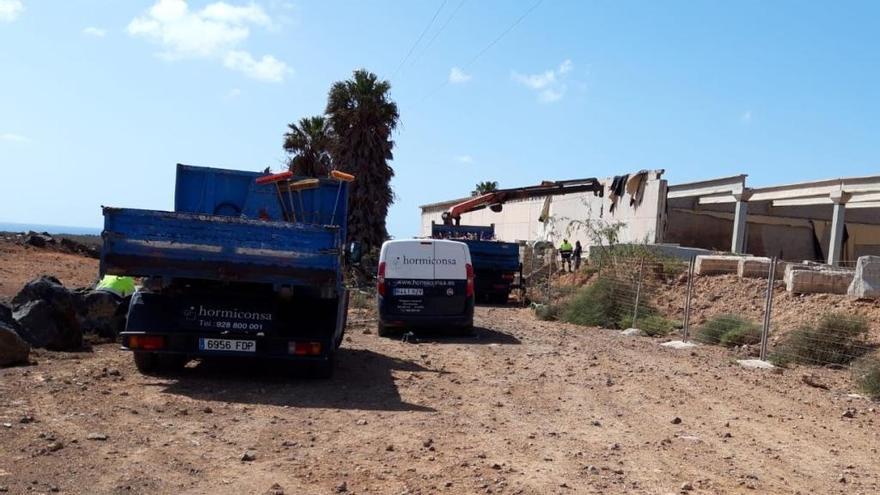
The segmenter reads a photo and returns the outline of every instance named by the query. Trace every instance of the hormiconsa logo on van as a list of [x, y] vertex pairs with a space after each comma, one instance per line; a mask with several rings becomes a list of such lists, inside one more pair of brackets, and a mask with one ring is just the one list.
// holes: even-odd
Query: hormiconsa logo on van
[[404, 265], [457, 265], [457, 260], [453, 258], [426, 258], [408, 257], [404, 255], [398, 258], [402, 263]]

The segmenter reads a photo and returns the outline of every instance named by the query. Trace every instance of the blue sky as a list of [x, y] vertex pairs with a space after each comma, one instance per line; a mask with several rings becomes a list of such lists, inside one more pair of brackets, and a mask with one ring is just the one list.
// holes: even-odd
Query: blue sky
[[611, 175], [641, 168], [664, 168], [671, 183], [747, 172], [750, 186], [880, 172], [880, 35], [876, 25], [880, 2], [543, 1], [493, 45], [536, 1], [471, 0], [183, 2], [88, 0], [0, 0], [0, 221], [100, 227], [100, 205], [171, 209], [175, 162], [257, 170], [284, 165], [281, 137], [288, 122], [323, 111], [329, 86], [362, 66], [390, 80], [401, 115], [394, 162], [396, 202], [389, 215], [389, 231], [400, 238], [418, 234], [419, 204], [466, 195], [479, 180], [498, 180], [502, 186], [530, 185], [541, 180]]

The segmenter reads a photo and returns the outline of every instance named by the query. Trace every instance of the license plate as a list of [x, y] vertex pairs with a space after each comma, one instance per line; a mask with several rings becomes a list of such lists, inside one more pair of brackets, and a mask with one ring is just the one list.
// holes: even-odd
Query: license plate
[[424, 296], [424, 288], [395, 288], [392, 293], [396, 296]]
[[251, 353], [255, 352], [256, 344], [255, 340], [238, 340], [226, 339], [204, 338], [199, 338], [199, 349], [203, 351], [241, 352], [246, 352]]

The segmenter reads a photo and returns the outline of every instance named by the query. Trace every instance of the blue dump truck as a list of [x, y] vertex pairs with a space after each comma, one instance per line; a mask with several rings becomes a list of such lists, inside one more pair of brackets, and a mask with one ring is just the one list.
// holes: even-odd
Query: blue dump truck
[[489, 226], [469, 226], [437, 224], [432, 221], [432, 238], [456, 240], [468, 244], [475, 277], [475, 296], [478, 301], [500, 304], [506, 304], [512, 289], [523, 287], [522, 268], [519, 257], [519, 247], [518, 243], [495, 241], [494, 224]]
[[144, 373], [181, 369], [192, 357], [232, 356], [299, 361], [309, 367], [314, 375], [331, 376], [335, 352], [341, 343], [345, 327], [348, 298], [341, 271], [347, 254], [345, 247], [349, 176], [334, 172], [330, 178], [297, 178], [288, 173], [271, 176], [254, 172], [177, 165], [174, 212], [110, 207], [103, 207], [104, 223], [100, 273], [142, 277], [142, 288], [132, 296], [125, 331], [121, 333], [123, 347], [132, 351], [137, 368]]

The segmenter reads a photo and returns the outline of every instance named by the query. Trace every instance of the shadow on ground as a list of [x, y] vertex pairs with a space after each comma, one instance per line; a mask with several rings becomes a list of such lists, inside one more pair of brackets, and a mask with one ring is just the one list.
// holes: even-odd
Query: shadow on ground
[[404, 402], [399, 393], [391, 371], [435, 372], [413, 362], [394, 358], [363, 349], [348, 349], [343, 347], [337, 351], [335, 373], [331, 379], [311, 379], [289, 363], [258, 363], [245, 359], [229, 359], [201, 361], [168, 378], [173, 381], [153, 382], [153, 386], [164, 387], [163, 392], [187, 397], [197, 400], [284, 406], [303, 408], [325, 408], [400, 411], [415, 411], [432, 412], [432, 408]]
[[513, 345], [518, 345], [522, 342], [512, 335], [495, 330], [481, 327], [475, 327], [472, 336], [454, 336], [439, 330], [417, 330], [412, 332], [412, 335], [405, 334], [397, 339], [415, 343], [459, 344], [474, 345], [486, 345], [490, 344]]

